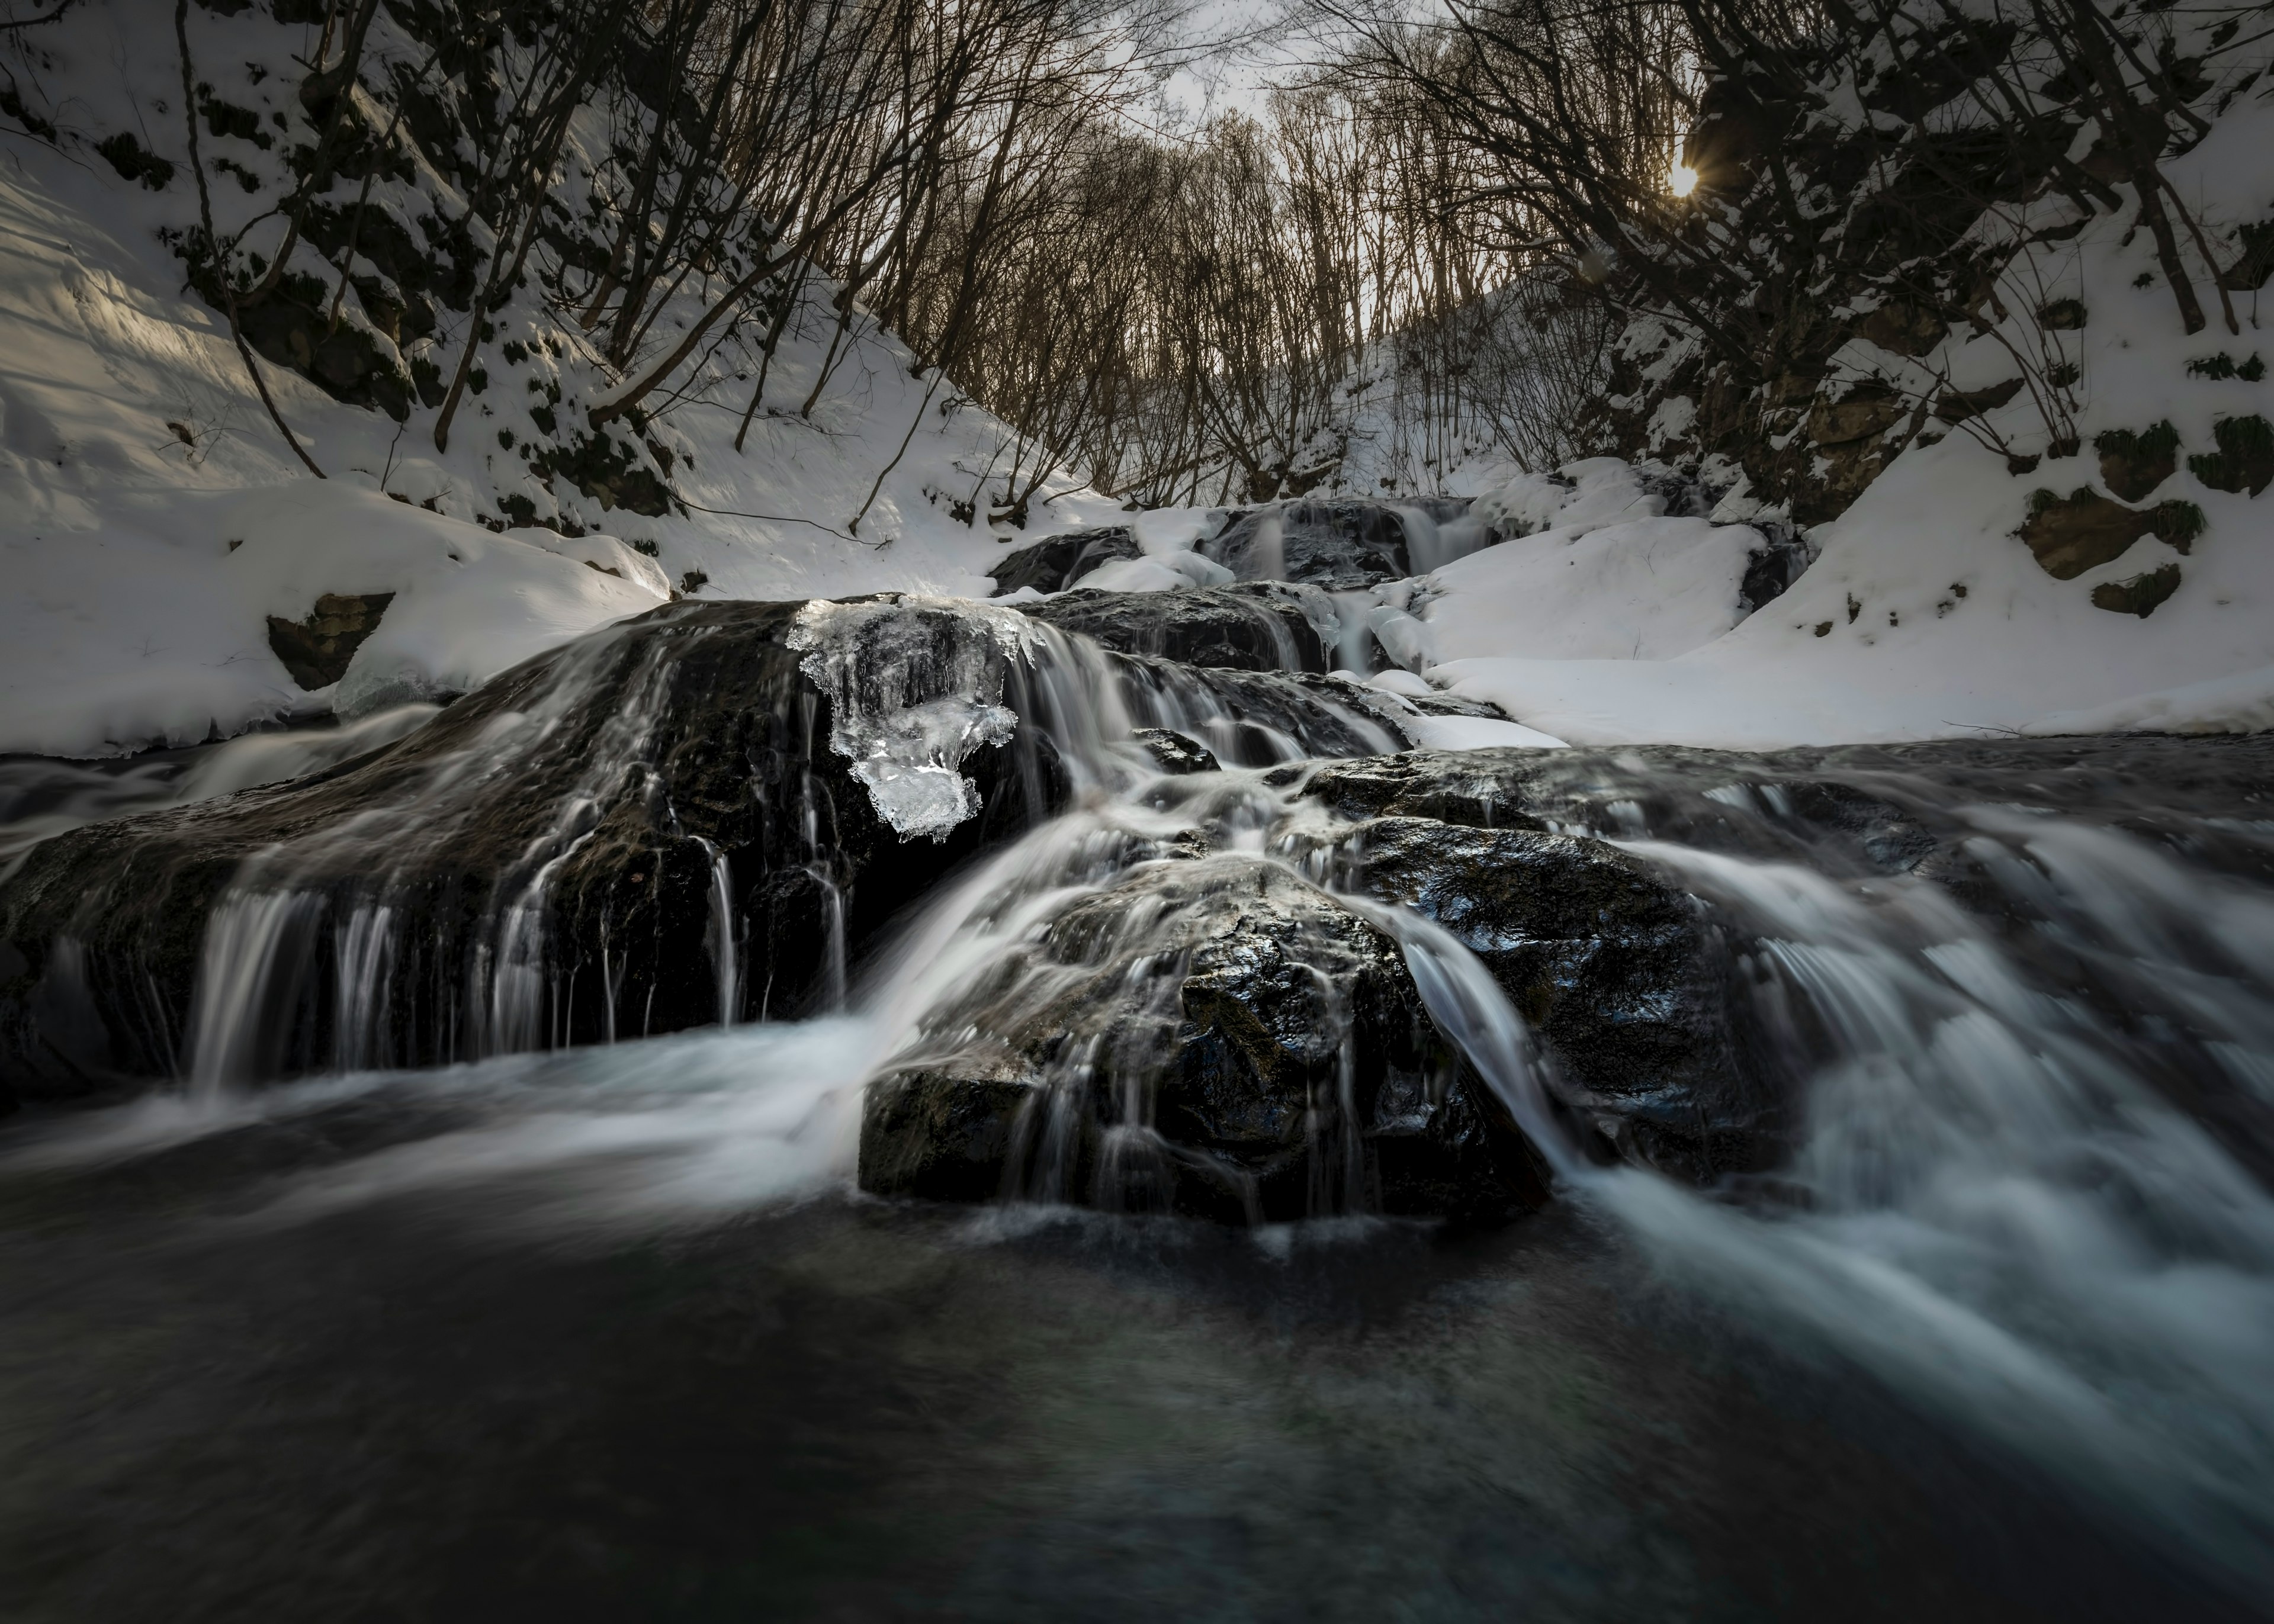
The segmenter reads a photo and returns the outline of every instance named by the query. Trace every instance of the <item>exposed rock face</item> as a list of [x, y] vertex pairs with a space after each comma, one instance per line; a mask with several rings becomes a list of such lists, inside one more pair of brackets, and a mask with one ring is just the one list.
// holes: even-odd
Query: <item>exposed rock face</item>
[[[845, 960], [886, 918], [972, 851], [1051, 809], [1058, 781], [1046, 750], [981, 738], [956, 763], [973, 808], [938, 839], [904, 836], [882, 816], [873, 777], [924, 766], [926, 744], [892, 755], [894, 719], [959, 695], [923, 690], [922, 670], [969, 688], [970, 628], [949, 611], [911, 608], [896, 628], [912, 658], [872, 668], [898, 691], [859, 695], [877, 718], [876, 755], [856, 763], [832, 746], [843, 708], [810, 674], [794, 637], [804, 605], [672, 605], [516, 666], [401, 742], [308, 779], [76, 831], [37, 847], [0, 894], [0, 1072], [26, 1097], [79, 1092], [114, 1078], [168, 1075], [204, 1054], [240, 1076], [276, 1076], [325, 1064], [410, 1064], [704, 1024], [721, 1016], [794, 1013], [841, 987]], [[260, 1034], [232, 1052], [214, 979], [223, 971], [256, 981]]]
[[2177, 564], [2167, 564], [2157, 569], [2120, 582], [2102, 583], [2092, 590], [2091, 601], [2096, 607], [2116, 613], [2129, 613], [2145, 618], [2175, 592], [2181, 582], [2181, 570]]
[[1546, 1186], [1527, 1146], [1425, 1014], [1395, 943], [1284, 866], [1228, 853], [1146, 867], [1078, 902], [930, 1024], [951, 1052], [918, 1057], [871, 1088], [862, 1123], [860, 1181], [874, 1192], [975, 1201], [1013, 1196], [1257, 1222], [1355, 1210], [1496, 1219], [1540, 1205]]
[[2190, 471], [2211, 489], [2258, 495], [2274, 480], [2274, 425], [2262, 416], [2222, 418], [2212, 425], [2216, 452], [2189, 458]]
[[1999, 384], [1972, 390], [1946, 390], [1938, 397], [1934, 408], [1934, 416], [1944, 423], [1955, 425], [2006, 404], [2020, 393], [2024, 381], [2017, 377]]
[[1220, 534], [1200, 545], [1199, 552], [1245, 580], [1279, 580], [1305, 583], [1329, 590], [1354, 590], [1413, 575], [1402, 523], [1394, 509], [1375, 502], [1302, 500], [1234, 514]]
[[2132, 509], [2088, 489], [2081, 489], [2067, 499], [2054, 499], [2043, 492], [2019, 534], [2042, 568], [2057, 580], [2069, 580], [2120, 556], [2143, 536], [2156, 531], [2160, 519], [2157, 511]]
[[1317, 621], [1332, 614], [1331, 605], [1278, 582], [1257, 582], [1158, 593], [1081, 591], [1024, 607], [1030, 617], [1069, 632], [1080, 633], [1118, 652], [1158, 657], [1193, 665], [1232, 670], [1325, 672], [1329, 669], [1329, 653]]
[[312, 691], [335, 683], [343, 676], [355, 651], [376, 628], [395, 594], [381, 593], [365, 595], [322, 594], [307, 619], [296, 622], [268, 616], [268, 643], [301, 688]]
[[1141, 551], [1129, 528], [1116, 525], [1054, 536], [1008, 555], [990, 574], [1000, 596], [1030, 587], [1045, 593], [1060, 591], [1083, 575], [1112, 561], [1141, 557]]
[[2143, 500], [2175, 471], [2179, 440], [2175, 428], [2166, 420], [2137, 433], [2121, 429], [2099, 434], [2094, 442], [2103, 481], [2118, 498], [2131, 503]]
[[[1065, 643], [1011, 607], [886, 596], [840, 604], [677, 603], [594, 635], [508, 672], [408, 739], [319, 777], [72, 832], [37, 847], [0, 895], [0, 1073], [29, 1098], [203, 1067], [246, 1081], [333, 1065], [419, 1064], [807, 1010], [841, 995], [848, 964], [877, 929], [960, 861], [1055, 810], [1074, 778], [1131, 770], [1114, 746], [1132, 730], [1164, 771], [1403, 748], [1395, 702], [1350, 683], [1273, 669], [1210, 669]], [[1138, 595], [1180, 626], [1189, 594]], [[1256, 592], [1225, 600], [1283, 630]], [[1112, 740], [1095, 734], [1101, 711], [1118, 718]]]

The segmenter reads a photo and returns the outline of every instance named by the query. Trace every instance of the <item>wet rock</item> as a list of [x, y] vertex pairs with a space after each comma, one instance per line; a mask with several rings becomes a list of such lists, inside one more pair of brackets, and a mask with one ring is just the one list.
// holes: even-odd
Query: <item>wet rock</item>
[[1318, 596], [1279, 583], [1256, 582], [1163, 592], [1110, 592], [1080, 590], [1049, 601], [1022, 606], [1028, 616], [1068, 632], [1080, 633], [1118, 652], [1158, 657], [1199, 666], [1233, 670], [1326, 672], [1329, 667], [1329, 650], [1317, 623], [1333, 612]]
[[1060, 591], [1083, 575], [1108, 563], [1141, 556], [1141, 551], [1129, 528], [1115, 525], [1054, 536], [1008, 555], [990, 572], [999, 596], [1029, 587], [1046, 593]]
[[863, 1115], [859, 1179], [873, 1193], [956, 1200], [1020, 1198], [1254, 1222], [1362, 1211], [1492, 1220], [1539, 1207], [1547, 1189], [1531, 1147], [1426, 1015], [1395, 943], [1325, 893], [1262, 858], [1222, 853], [1148, 866], [1077, 902], [930, 1021], [917, 1056], [872, 1086]]
[[1763, 536], [1763, 545], [1750, 553], [1739, 590], [1740, 607], [1751, 614], [1789, 590], [1813, 560], [1813, 554], [1805, 540], [1788, 525], [1773, 521], [1759, 521], [1753, 526]]
[[[1000, 741], [972, 694], [1005, 680], [1012, 657], [965, 612], [913, 605], [887, 628], [892, 647], [863, 654], [862, 703], [876, 713], [855, 761], [838, 748], [843, 694], [808, 673], [816, 652], [798, 645], [802, 604], [670, 605], [529, 661], [466, 696], [410, 738], [312, 778], [72, 831], [34, 848], [0, 891], [0, 930], [14, 973], [0, 979], [0, 1086], [33, 1098], [177, 1072], [202, 1048], [241, 1079], [341, 1064], [417, 1064], [681, 1028], [720, 1019], [797, 1013], [841, 989], [847, 959], [890, 917], [961, 860], [1051, 809], [1061, 789], [1054, 758], [1028, 729]], [[970, 813], [944, 831], [902, 831], [880, 811], [880, 796], [930, 760], [945, 705], [969, 705], [982, 726], [941, 772]], [[237, 1049], [223, 1041], [232, 1011], [246, 1016]], [[219, 996], [223, 974], [240, 977], [239, 996]]]
[[1220, 764], [1215, 756], [1204, 746], [1184, 734], [1163, 728], [1142, 727], [1134, 730], [1133, 736], [1166, 773], [1178, 775], [1220, 771]]
[[313, 691], [337, 682], [343, 676], [355, 651], [375, 628], [395, 597], [394, 593], [362, 595], [324, 594], [317, 599], [312, 613], [301, 621], [290, 621], [273, 615], [267, 619], [269, 645], [301, 688]]
[[1556, 1067], [1550, 1086], [1582, 1137], [1596, 1134], [1623, 1155], [1700, 1182], [1766, 1165], [1780, 1152], [1784, 1119], [1781, 1089], [1742, 1065], [1743, 1037], [1729, 1020], [1730, 954], [1720, 933], [1683, 893], [1633, 858], [1597, 838], [1555, 831], [1534, 808], [1555, 800], [1555, 786], [1517, 752], [1415, 753], [1376, 761], [1329, 763], [1310, 777], [1305, 790], [1357, 823], [1338, 846], [1352, 884], [1441, 922], [1475, 953], [1545, 1041]]
[[1228, 766], [1266, 767], [1315, 756], [1367, 756], [1411, 748], [1412, 737], [1400, 724], [1402, 701], [1344, 680], [1314, 674], [1200, 668], [1139, 657], [1119, 657], [1116, 668], [1123, 701], [1140, 726], [1167, 728], [1206, 745], [1220, 762]]
[[1232, 515], [1224, 530], [1198, 548], [1203, 555], [1233, 571], [1242, 581], [1275, 580], [1301, 583], [1332, 591], [1355, 590], [1412, 575], [1404, 527], [1396, 510], [1383, 504], [1357, 500], [1323, 501], [1305, 500], [1282, 503]]

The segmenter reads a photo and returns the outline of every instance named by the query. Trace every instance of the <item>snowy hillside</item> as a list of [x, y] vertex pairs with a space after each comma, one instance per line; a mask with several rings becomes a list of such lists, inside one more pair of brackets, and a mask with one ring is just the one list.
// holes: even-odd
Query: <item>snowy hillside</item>
[[[639, 467], [667, 494], [638, 512], [532, 469], [530, 451], [562, 446], [613, 380], [532, 290], [508, 304], [446, 453], [432, 445], [433, 410], [411, 399], [405, 421], [337, 399], [284, 366], [262, 365], [279, 410], [326, 478], [310, 477], [267, 418], [218, 311], [184, 288], [185, 265], [169, 244], [198, 219], [179, 112], [180, 68], [172, 37], [139, 5], [79, 8], [40, 39], [56, 142], [15, 139], [0, 180], [0, 751], [98, 756], [233, 734], [260, 721], [395, 695], [460, 691], [540, 649], [684, 591], [760, 598], [896, 589], [983, 593], [997, 536], [952, 517], [1009, 439], [983, 412], [909, 375], [907, 353], [869, 323], [857, 326], [809, 418], [798, 413], [824, 363], [830, 312], [789, 327], [742, 449], [734, 447], [755, 367], [734, 340], [716, 345], [645, 423]], [[314, 28], [282, 26], [257, 8], [228, 17], [190, 8], [192, 46], [219, 102], [283, 121]], [[395, 595], [339, 688], [303, 687], [272, 650], [267, 621], [310, 619], [320, 596]], [[249, 139], [206, 134], [207, 164], [275, 186], [282, 155]], [[122, 174], [94, 147], [124, 130], [175, 169], [155, 189]], [[412, 209], [448, 183], [424, 172], [378, 184]], [[258, 210], [267, 193], [215, 176], [215, 208]], [[360, 293], [342, 300], [345, 327], [403, 357], [359, 312]], [[909, 441], [854, 538], [847, 527], [906, 435]], [[1041, 509], [1077, 523], [1102, 505], [1073, 500]], [[373, 54], [410, 55], [381, 17]], [[690, 293], [665, 324], [701, 306]]]
[[[415, 333], [404, 282], [358, 252], [343, 272], [302, 238], [290, 263], [332, 301], [361, 371], [319, 388], [328, 361], [261, 365], [279, 412], [324, 478], [312, 477], [273, 423], [184, 248], [201, 207], [190, 180], [176, 42], [137, 6], [82, 6], [40, 37], [47, 139], [15, 140], [0, 184], [0, 751], [95, 756], [232, 735], [271, 719], [449, 695], [568, 637], [687, 593], [773, 599], [896, 590], [983, 597], [1007, 543], [1125, 517], [1061, 475], [1023, 532], [972, 521], [971, 506], [1012, 438], [865, 319], [840, 350], [818, 294], [789, 326], [745, 431], [757, 353], [731, 323], [648, 413], [586, 432], [622, 381], [536, 275], [504, 298], [451, 433], [438, 450], [435, 379], [473, 318], [429, 299], [435, 330]], [[2008, 273], [2048, 296], [1920, 343], [1869, 321], [1834, 358], [1809, 433], [1871, 432], [1817, 457], [1818, 474], [1876, 473], [1837, 516], [1796, 530], [1791, 506], [1757, 500], [1730, 460], [1682, 448], [1698, 408], [1677, 390], [1697, 343], [1645, 320], [1628, 334], [1627, 359], [1655, 380], [1651, 432], [1681, 473], [1604, 459], [1527, 475], [1449, 447], [1430, 472], [1512, 538], [1452, 563], [1344, 604], [1389, 663], [1568, 741], [1743, 746], [2130, 727], [2253, 728], [2274, 723], [2274, 398], [2248, 275], [2210, 267], [2240, 330], [2182, 334], [2150, 243], [2121, 213], [2069, 219], [2052, 195], [2030, 205], [2041, 240]], [[255, 237], [289, 177], [286, 153], [314, 24], [189, 9], [214, 210]], [[2217, 243], [2259, 244], [2274, 206], [2274, 110], [2261, 92], [2224, 103], [2204, 139], [2166, 166]], [[1148, 514], [1135, 529], [1151, 559], [1120, 561], [1086, 585], [1165, 590], [1221, 576], [1189, 550], [1223, 522], [1212, 509]], [[449, 181], [410, 148], [402, 164], [335, 182], [332, 202], [427, 222], [466, 214]], [[1388, 398], [1356, 399], [1338, 487], [1393, 485], [1418, 468]], [[1813, 562], [1781, 598], [1747, 583], [1770, 533]], [[370, 45], [372, 85], [421, 53], [382, 10]], [[565, 168], [588, 177], [606, 164], [609, 131], [594, 113], [571, 133]], [[2055, 379], [2074, 405], [2063, 440], [2048, 430], [2043, 388]], [[664, 333], [697, 321], [704, 295], [693, 286], [663, 311]], [[2029, 343], [2052, 357], [2043, 377], [2015, 371]], [[321, 650], [377, 626], [342, 665]], [[295, 670], [278, 650], [297, 638], [315, 651]]]

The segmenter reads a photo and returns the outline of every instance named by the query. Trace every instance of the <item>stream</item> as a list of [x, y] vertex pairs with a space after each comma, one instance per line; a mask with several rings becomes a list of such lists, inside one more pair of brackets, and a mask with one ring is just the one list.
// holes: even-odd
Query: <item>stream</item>
[[[1775, 752], [1427, 748], [1437, 726], [1517, 729], [1400, 682], [1328, 675], [1368, 651], [1344, 603], [1301, 587], [1054, 598], [1049, 612], [922, 599], [662, 611], [523, 667], [455, 704], [116, 766], [0, 763], [17, 1114], [0, 1131], [0, 1612], [13, 1620], [245, 1618], [2246, 1619], [2274, 1616], [2274, 750], [2268, 738], [1999, 740]], [[1163, 620], [1224, 605], [1206, 665]]]

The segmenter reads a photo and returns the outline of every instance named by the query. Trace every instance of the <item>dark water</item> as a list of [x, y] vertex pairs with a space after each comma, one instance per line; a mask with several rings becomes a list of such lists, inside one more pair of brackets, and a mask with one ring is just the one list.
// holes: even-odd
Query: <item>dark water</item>
[[[1972, 1445], [1831, 1355], [1796, 1357], [1653, 1274], [1614, 1232], [1570, 1208], [1480, 1235], [1361, 1221], [1240, 1234], [1189, 1223], [890, 1207], [825, 1184], [793, 1205], [735, 1215], [734, 1192], [705, 1186], [697, 1143], [593, 1142], [516, 1162], [472, 1147], [538, 1133], [554, 1106], [465, 1086], [355, 1092], [90, 1166], [13, 1162], [0, 1188], [0, 1616], [19, 1620], [265, 1619], [2210, 1619], [2255, 1616], [2246, 1598], [2157, 1553], [2019, 1462]], [[646, 1044], [659, 1075], [716, 1066], [728, 1038]], [[626, 1205], [626, 1192], [663, 1184], [685, 1198], [673, 1207]]]
[[[865, 1201], [850, 1190], [860, 1088], [922, 1019], [1065, 898], [1115, 877], [1094, 855], [1135, 834], [1260, 861], [1324, 814], [1261, 771], [1224, 772], [1181, 801], [1099, 793], [945, 885], [843, 1015], [265, 1088], [189, 1065], [187, 1088], [0, 1126], [0, 1620], [469, 1619], [2229, 1620], [2274, 1617], [2274, 740], [2015, 742], [1749, 758], [1707, 752], [1560, 752], [1537, 757], [1540, 815], [1620, 845], [1750, 944], [1748, 995], [1786, 1022], [1801, 1128], [1776, 1178], [1701, 1195], [1640, 1169], [1590, 1166], [1549, 1141], [1562, 1199], [1543, 1215], [1485, 1232], [1343, 1218], [1249, 1232], [1035, 1207], [946, 1210]], [[1439, 1026], [1518, 1104], [1528, 1040], [1475, 957], [1427, 920], [1387, 920]], [[114, 784], [18, 776], [25, 820], [115, 816]]]

